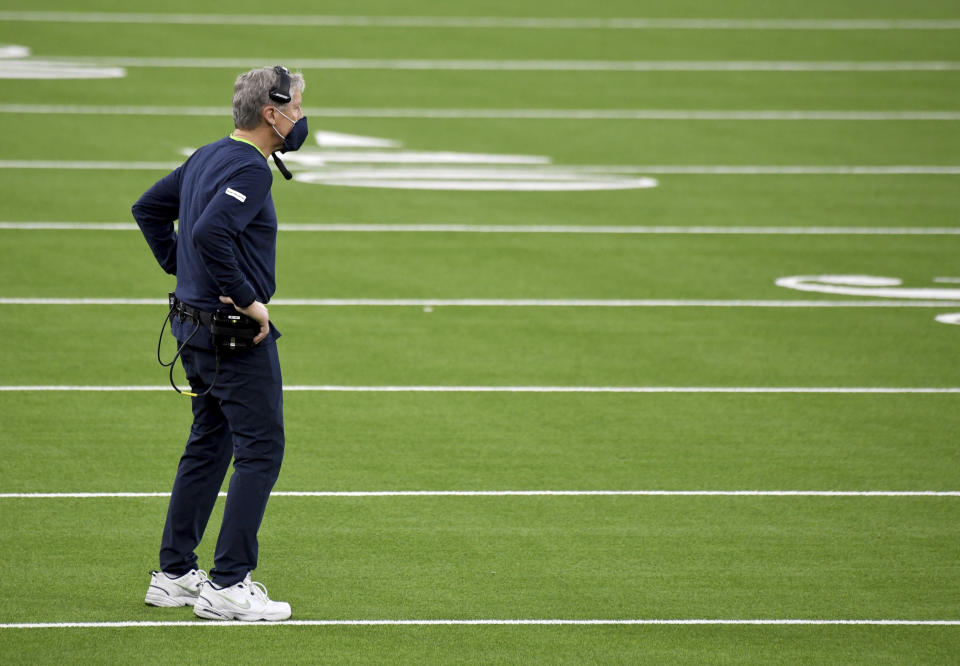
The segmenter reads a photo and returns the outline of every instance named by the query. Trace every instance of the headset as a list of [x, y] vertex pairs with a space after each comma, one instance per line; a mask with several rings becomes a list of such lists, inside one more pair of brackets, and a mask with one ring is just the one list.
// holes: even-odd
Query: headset
[[278, 75], [279, 79], [277, 84], [269, 92], [270, 99], [282, 105], [288, 104], [292, 98], [290, 92], [290, 77], [288, 68], [279, 65], [272, 68]]
[[[290, 79], [289, 70], [282, 66], [277, 65], [273, 69], [277, 74], [279, 78], [278, 82], [269, 92], [269, 98], [273, 101], [281, 105], [288, 104], [292, 99], [290, 88]], [[272, 156], [277, 167], [286, 180], [292, 179], [292, 174], [285, 166], [275, 151]]]

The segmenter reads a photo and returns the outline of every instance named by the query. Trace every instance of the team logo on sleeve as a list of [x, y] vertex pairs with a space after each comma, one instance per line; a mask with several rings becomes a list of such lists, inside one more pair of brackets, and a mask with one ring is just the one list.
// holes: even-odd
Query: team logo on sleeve
[[245, 202], [246, 196], [240, 192], [228, 187], [225, 191], [225, 194], [232, 197], [236, 199], [241, 203]]

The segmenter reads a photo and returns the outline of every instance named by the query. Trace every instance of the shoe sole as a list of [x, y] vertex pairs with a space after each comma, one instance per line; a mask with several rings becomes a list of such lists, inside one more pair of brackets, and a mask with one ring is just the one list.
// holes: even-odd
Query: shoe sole
[[247, 614], [236, 611], [218, 611], [205, 604], [199, 603], [194, 605], [194, 614], [199, 617], [205, 619], [225, 621], [226, 620], [232, 620], [248, 622], [268, 621], [281, 621], [289, 619], [292, 615], [292, 613], [280, 615]]
[[185, 597], [174, 598], [167, 595], [156, 595], [148, 593], [145, 598], [145, 604], [157, 607], [180, 607], [188, 605], [191, 606], [195, 605], [195, 598]]
[[212, 609], [198, 608], [195, 604], [194, 613], [196, 616], [204, 619], [226, 621], [261, 622], [274, 622], [286, 620], [290, 618], [293, 614], [288, 614], [275, 616], [253, 615], [247, 615], [236, 613], [220, 613]]
[[219, 613], [213, 609], [200, 606], [195, 604], [194, 607], [194, 614], [199, 617], [204, 619], [219, 620], [229, 620], [233, 619], [232, 617]]

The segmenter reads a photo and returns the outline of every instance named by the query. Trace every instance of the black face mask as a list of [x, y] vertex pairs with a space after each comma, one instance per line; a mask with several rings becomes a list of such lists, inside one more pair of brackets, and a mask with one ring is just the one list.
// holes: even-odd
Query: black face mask
[[283, 144], [279, 151], [282, 153], [296, 151], [302, 146], [309, 133], [307, 119], [305, 116], [296, 121], [294, 121], [277, 109], [276, 109], [283, 117], [294, 123], [289, 133], [284, 137], [276, 128], [276, 126], [272, 126], [274, 130], [283, 140]]

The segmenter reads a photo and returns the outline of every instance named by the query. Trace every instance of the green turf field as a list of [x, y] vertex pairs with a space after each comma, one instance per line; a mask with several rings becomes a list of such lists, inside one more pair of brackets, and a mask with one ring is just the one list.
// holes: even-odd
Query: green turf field
[[[0, 322], [6, 335], [0, 378], [0, 663], [956, 663], [960, 656], [960, 326], [960, 214], [960, 12], [954, 0], [810, 0], [806, 2], [606, 0], [602, 3], [401, 0], [235, 3], [7, 0], [0, 9], [0, 118]], [[315, 138], [287, 161], [297, 180], [274, 179], [279, 220], [277, 293], [271, 306], [285, 377], [286, 458], [262, 527], [258, 579], [293, 608], [295, 624], [238, 627], [196, 622], [190, 610], [146, 607], [142, 597], [156, 560], [168, 493], [190, 423], [188, 400], [170, 390], [154, 352], [172, 279], [159, 269], [128, 212], [139, 195], [195, 148], [230, 133], [232, 80], [249, 67], [280, 63], [304, 71], [304, 106]], [[211, 568], [220, 503], [198, 555]]]

